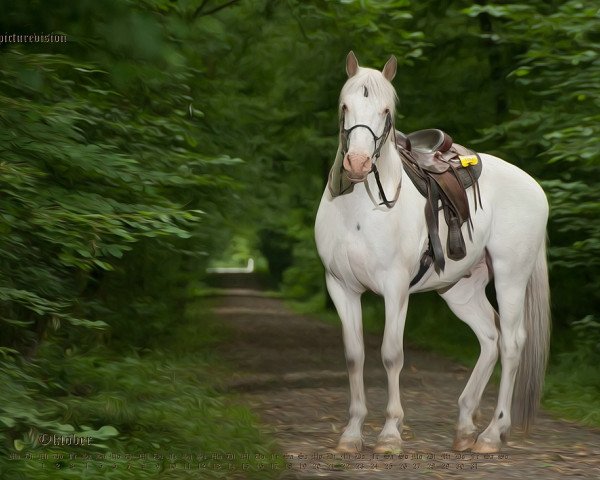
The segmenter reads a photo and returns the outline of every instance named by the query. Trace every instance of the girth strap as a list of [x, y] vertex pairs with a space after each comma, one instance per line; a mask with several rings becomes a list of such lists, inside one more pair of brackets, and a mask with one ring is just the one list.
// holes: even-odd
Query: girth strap
[[409, 286], [411, 287], [418, 283], [429, 269], [431, 264], [433, 260], [431, 249], [431, 243], [429, 243], [428, 249], [424, 252], [420, 260], [420, 264], [418, 272], [415, 276], [411, 281]]

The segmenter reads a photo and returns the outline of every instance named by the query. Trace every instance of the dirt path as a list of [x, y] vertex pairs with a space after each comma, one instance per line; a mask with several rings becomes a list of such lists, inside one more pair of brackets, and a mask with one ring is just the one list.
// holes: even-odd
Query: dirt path
[[[281, 479], [333, 478], [337, 479], [456, 478], [525, 478], [529, 479], [600, 478], [600, 432], [542, 415], [532, 436], [525, 438], [518, 432], [514, 432], [500, 455], [461, 454], [450, 451], [457, 412], [456, 402], [468, 378], [469, 370], [437, 355], [409, 348], [405, 352], [405, 366], [401, 375], [401, 390], [406, 424], [402, 434], [405, 441], [403, 455], [373, 455], [372, 449], [383, 423], [387, 395], [385, 373], [379, 357], [380, 337], [367, 335], [365, 339], [366, 349], [365, 380], [369, 412], [364, 427], [365, 448], [361, 454], [341, 456], [334, 449], [347, 420], [348, 384], [340, 328], [292, 313], [280, 300], [266, 297], [258, 290], [236, 288], [225, 291], [215, 312], [223, 323], [233, 331], [232, 339], [220, 348], [220, 355], [239, 372], [229, 380], [226, 389], [240, 393], [243, 402], [251, 408], [274, 433], [290, 467]], [[491, 417], [495, 399], [494, 387], [488, 387], [482, 403], [482, 428]]]

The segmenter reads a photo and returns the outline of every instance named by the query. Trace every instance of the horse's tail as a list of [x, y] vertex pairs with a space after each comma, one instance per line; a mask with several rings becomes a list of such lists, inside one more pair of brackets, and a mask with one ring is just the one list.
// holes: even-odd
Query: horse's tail
[[527, 284], [524, 308], [524, 325], [527, 335], [516, 378], [512, 412], [512, 423], [523, 426], [524, 432], [528, 432], [537, 412], [542, 393], [545, 371], [549, 354], [551, 319], [550, 314], [550, 298], [546, 254], [545, 241], [539, 251], [532, 274]]

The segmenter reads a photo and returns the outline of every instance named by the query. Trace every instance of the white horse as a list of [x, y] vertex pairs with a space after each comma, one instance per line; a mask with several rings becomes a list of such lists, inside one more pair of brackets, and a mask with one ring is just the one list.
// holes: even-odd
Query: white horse
[[[460, 261], [447, 261], [443, 272], [438, 273], [432, 268], [411, 288], [410, 283], [419, 269], [421, 256], [428, 246], [428, 233], [424, 213], [425, 199], [403, 171], [402, 161], [389, 135], [383, 136], [388, 121], [394, 118], [396, 94], [391, 82], [396, 72], [396, 59], [392, 56], [381, 71], [360, 67], [351, 51], [346, 62], [347, 81], [340, 94], [340, 118], [346, 135], [343, 162], [345, 176], [353, 182], [353, 192], [333, 197], [329, 189], [325, 189], [316, 218], [315, 232], [317, 248], [325, 268], [327, 288], [341, 319], [350, 386], [349, 421], [338, 444], [338, 451], [358, 451], [363, 448], [362, 425], [367, 412], [363, 379], [364, 352], [360, 294], [369, 289], [385, 298], [385, 325], [381, 353], [388, 380], [388, 400], [385, 423], [373, 451], [377, 453], [401, 451], [403, 412], [400, 399], [399, 377], [403, 364], [403, 335], [409, 295], [413, 293], [436, 290], [459, 318], [472, 328], [480, 343], [481, 352], [471, 376], [458, 401], [459, 413], [453, 450], [486, 453], [498, 452], [511, 426], [511, 403], [513, 420], [527, 428], [535, 413], [541, 392], [549, 344], [549, 295], [545, 243], [548, 204], [543, 190], [528, 174], [499, 158], [486, 154], [479, 154], [483, 167], [479, 182], [483, 208], [476, 208], [469, 197], [473, 227], [472, 240], [467, 242], [467, 255]], [[485, 387], [500, 354], [502, 369], [497, 405], [491, 423], [478, 436], [474, 420]], [[397, 201], [392, 208], [374, 204], [372, 195], [365, 186], [378, 190], [370, 172], [376, 160], [385, 197], [391, 199], [397, 194]], [[485, 295], [485, 287], [493, 277], [499, 310], [495, 311]], [[443, 217], [439, 221], [441, 239], [446, 237], [447, 227]]]

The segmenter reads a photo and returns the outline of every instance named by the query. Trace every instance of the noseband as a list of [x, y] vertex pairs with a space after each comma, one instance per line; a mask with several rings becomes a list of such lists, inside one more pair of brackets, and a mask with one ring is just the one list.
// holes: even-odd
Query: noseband
[[374, 141], [374, 149], [372, 155], [374, 162], [379, 158], [382, 147], [390, 133], [393, 124], [391, 114], [389, 111], [387, 114], [384, 129], [381, 135], [377, 136], [369, 126], [364, 124], [357, 124], [345, 130], [345, 112], [343, 109], [340, 120], [340, 138], [343, 157], [348, 153], [349, 139], [352, 131], [358, 128], [366, 128], [372, 136]]
[[377, 167], [376, 162], [380, 156], [382, 147], [385, 143], [393, 126], [392, 116], [390, 112], [387, 113], [384, 129], [381, 135], [377, 136], [369, 126], [364, 124], [357, 124], [347, 129], [345, 127], [345, 110], [343, 110], [340, 119], [340, 132], [341, 154], [343, 159], [348, 152], [349, 142], [351, 132], [358, 128], [366, 128], [372, 136], [374, 141], [374, 149], [371, 157], [373, 160], [371, 169], [369, 173], [374, 173], [382, 202], [378, 204], [374, 199], [369, 188], [368, 182], [365, 182], [366, 190], [374, 204], [378, 206], [384, 205], [390, 210], [394, 205], [398, 199], [400, 188], [399, 184], [395, 197], [392, 201], [387, 200], [386, 196], [381, 183]]

